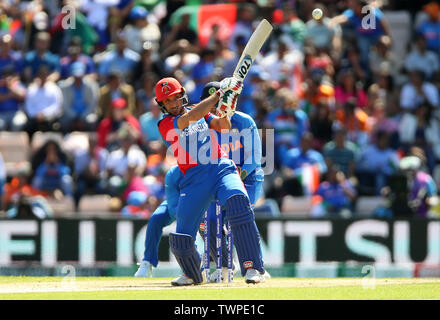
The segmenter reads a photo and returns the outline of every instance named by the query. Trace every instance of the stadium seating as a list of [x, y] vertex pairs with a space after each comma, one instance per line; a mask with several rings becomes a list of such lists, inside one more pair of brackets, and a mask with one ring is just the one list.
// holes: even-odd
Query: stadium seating
[[10, 132], [2, 131], [0, 134], [0, 153], [2, 154], [6, 169], [7, 175], [10, 176], [14, 175], [17, 171], [25, 166], [29, 166], [29, 140], [27, 132]]

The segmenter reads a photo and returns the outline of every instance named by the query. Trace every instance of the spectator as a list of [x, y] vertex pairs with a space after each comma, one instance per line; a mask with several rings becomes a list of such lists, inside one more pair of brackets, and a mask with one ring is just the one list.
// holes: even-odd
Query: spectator
[[349, 179], [353, 177], [355, 172], [355, 166], [356, 156], [358, 151], [356, 145], [352, 142], [347, 139], [347, 130], [341, 127], [337, 127], [333, 132], [333, 140], [324, 145], [323, 154], [328, 167], [334, 165], [338, 166], [339, 170], [343, 172], [345, 177]]
[[319, 49], [323, 49], [328, 52], [332, 52], [333, 56], [337, 57], [340, 53], [342, 42], [342, 31], [339, 25], [331, 26], [330, 23], [331, 19], [327, 15], [327, 10], [323, 4], [317, 3], [314, 7], [321, 9], [323, 13], [323, 17], [319, 20], [311, 19], [306, 23], [306, 34], [305, 39], [306, 43], [310, 43], [315, 47]]
[[414, 114], [410, 113], [405, 113], [402, 118], [399, 124], [399, 136], [401, 145], [406, 152], [413, 146], [416, 146], [424, 150], [427, 158], [427, 166], [430, 173], [432, 173], [436, 162], [440, 160], [440, 155], [439, 151], [440, 147], [440, 125], [438, 120], [433, 115], [433, 110], [429, 105], [423, 104], [414, 110]]
[[38, 32], [35, 38], [35, 50], [27, 53], [24, 57], [24, 68], [23, 73], [24, 79], [26, 83], [30, 83], [38, 74], [41, 67], [44, 66], [48, 69], [47, 77], [48, 81], [55, 82], [59, 80], [60, 74], [60, 60], [58, 56], [50, 52], [49, 50], [51, 38], [49, 33], [45, 32]]
[[320, 103], [328, 105], [333, 113], [335, 106], [335, 91], [332, 83], [328, 81], [325, 81], [324, 74], [323, 70], [316, 68], [309, 71], [309, 73], [304, 82], [303, 87], [299, 94], [301, 98], [301, 109], [305, 111], [307, 115], [312, 115]]
[[[236, 51], [232, 51], [234, 52], [234, 56], [231, 58], [226, 60], [224, 64], [222, 75], [222, 77], [227, 77], [233, 74], [234, 70], [238, 63], [242, 53], [247, 43], [246, 37], [242, 35], [238, 35], [235, 39], [235, 43]], [[258, 62], [256, 61], [253, 66], [250, 70], [251, 70], [258, 65]]]
[[58, 190], [62, 192], [63, 195], [69, 197], [73, 196], [73, 186], [70, 168], [59, 158], [57, 149], [52, 143], [47, 145], [45, 150], [46, 156], [43, 163], [37, 167], [32, 183], [33, 187], [41, 191], [47, 192], [51, 196], [57, 198], [59, 195]]
[[174, 42], [181, 40], [185, 40], [190, 43], [197, 47], [198, 45], [198, 39], [197, 35], [195, 31], [191, 29], [190, 24], [190, 14], [184, 13], [181, 17], [180, 23], [174, 25], [170, 31], [164, 37], [162, 45], [162, 48], [166, 48], [170, 46]]
[[112, 101], [118, 98], [122, 98], [126, 101], [128, 110], [132, 115], [136, 115], [136, 98], [134, 88], [129, 84], [124, 82], [122, 78], [122, 74], [118, 71], [114, 71], [109, 74], [107, 84], [106, 84], [100, 88], [99, 96], [98, 107], [97, 113], [99, 118], [107, 117], [111, 115], [112, 111], [110, 107]]
[[111, 152], [106, 163], [106, 168], [108, 180], [109, 192], [112, 197], [121, 197], [127, 185], [127, 180], [125, 180], [128, 176], [129, 167], [132, 167], [133, 174], [138, 175], [142, 175], [145, 170], [147, 161], [145, 155], [135, 143], [135, 138], [129, 131], [123, 128], [118, 132], [120, 140], [120, 148]]
[[200, 96], [202, 95], [202, 91], [205, 85], [210, 81], [211, 81], [214, 73], [214, 49], [206, 48], [202, 50], [200, 55], [200, 59], [198, 63], [194, 66], [192, 71], [191, 76], [195, 84], [195, 89], [188, 93], [190, 102], [193, 103], [200, 101]]
[[105, 168], [108, 155], [108, 151], [104, 148], [98, 146], [96, 137], [90, 134], [89, 139], [89, 147], [86, 149], [81, 149], [76, 152], [74, 156], [74, 165], [73, 178], [75, 182], [74, 201], [75, 207], [75, 211], [79, 211], [79, 205], [82, 197], [89, 189], [95, 194], [106, 193], [106, 173]]
[[122, 98], [117, 98], [111, 102], [111, 109], [112, 111], [111, 116], [105, 118], [99, 123], [97, 131], [98, 141], [98, 145], [111, 151], [118, 147], [118, 134], [119, 129], [123, 128], [127, 128], [135, 137], [135, 139], [139, 139], [141, 134], [140, 131], [140, 125], [137, 119], [133, 116], [132, 116], [127, 107], [126, 101]]
[[411, 52], [407, 56], [405, 62], [405, 69], [410, 72], [413, 71], [420, 71], [425, 74], [427, 79], [432, 79], [435, 73], [439, 72], [439, 59], [437, 54], [431, 51], [428, 51], [427, 48], [426, 40], [423, 35], [418, 35], [415, 40], [415, 46]]
[[398, 72], [398, 63], [397, 59], [391, 50], [391, 39], [386, 35], [380, 37], [378, 42], [372, 47], [369, 56], [369, 69], [371, 72], [373, 77], [378, 77], [380, 73], [386, 72], [391, 75], [396, 76]]
[[99, 94], [99, 87], [97, 83], [93, 78], [85, 77], [86, 67], [82, 62], [77, 61], [71, 65], [71, 77], [59, 83], [63, 96], [63, 115], [61, 119], [62, 131], [66, 133], [73, 131], [91, 131], [95, 130], [97, 119], [96, 110]]
[[139, 114], [143, 114], [147, 112], [151, 111], [153, 105], [155, 94], [155, 85], [158, 80], [157, 76], [152, 72], [148, 72], [143, 75], [141, 79], [142, 86], [136, 91], [136, 97], [137, 109]]
[[353, 71], [351, 70], [343, 70], [340, 74], [340, 80], [338, 85], [336, 86], [335, 90], [336, 108], [342, 108], [346, 104], [348, 100], [352, 100], [354, 99], [356, 107], [363, 108], [367, 106], [368, 102], [367, 96], [366, 92], [362, 89], [362, 83], [358, 82]]
[[313, 148], [318, 151], [321, 151], [325, 143], [329, 142], [331, 138], [332, 134], [333, 118], [329, 105], [324, 103], [319, 103], [316, 110], [311, 116], [310, 119], [310, 130], [314, 137]]
[[103, 55], [98, 67], [98, 73], [101, 79], [105, 79], [111, 72], [118, 71], [121, 73], [123, 80], [128, 81], [132, 80], [132, 73], [136, 65], [140, 60], [140, 55], [127, 47], [127, 41], [123, 33], [119, 33], [116, 38], [114, 47], [112, 48]]
[[15, 69], [17, 73], [21, 73], [23, 66], [23, 60], [19, 52], [12, 51], [13, 37], [9, 34], [5, 34], [0, 37], [0, 73], [7, 67]]
[[129, 218], [135, 218], [133, 217], [144, 219], [150, 219], [152, 212], [148, 208], [148, 203], [147, 201], [148, 197], [145, 193], [138, 191], [133, 191], [128, 195], [126, 207], [125, 205], [121, 211], [121, 216]]
[[301, 138], [309, 128], [309, 121], [307, 115], [298, 106], [298, 100], [289, 89], [284, 88], [277, 91], [273, 100], [274, 109], [269, 112], [266, 116], [265, 123], [265, 127], [274, 129], [274, 138], [276, 159], [281, 159], [287, 150], [299, 146]]
[[133, 192], [141, 192], [148, 196], [149, 192], [148, 188], [147, 187], [144, 182], [143, 178], [141, 176], [141, 172], [139, 172], [138, 167], [138, 166], [131, 164], [129, 164], [126, 171], [124, 178], [123, 176], [126, 186], [124, 190], [123, 189], [122, 198], [123, 202], [127, 202], [129, 195]]
[[159, 28], [157, 24], [148, 21], [148, 10], [141, 6], [134, 6], [131, 10], [129, 16], [131, 23], [126, 25], [123, 31], [126, 36], [128, 48], [140, 54], [143, 49], [143, 45], [146, 41], [150, 43], [154, 52], [159, 49], [159, 42], [161, 37], [161, 33]]
[[436, 185], [432, 177], [424, 171], [422, 159], [415, 155], [402, 158], [400, 162], [400, 167], [405, 174], [408, 181], [409, 191], [408, 204], [416, 217], [427, 218], [431, 207], [438, 202], [437, 189]]
[[35, 189], [29, 182], [30, 170], [31, 169], [24, 165], [20, 165], [16, 174], [9, 182], [4, 185], [4, 192], [2, 200], [3, 209], [5, 209], [8, 218], [16, 218], [31, 219], [35, 217], [41, 219], [53, 217], [53, 210], [52, 210], [44, 197], [45, 193]]
[[423, 72], [419, 71], [411, 71], [410, 74], [410, 82], [406, 83], [402, 88], [400, 96], [400, 104], [402, 108], [409, 111], [414, 110], [423, 104], [429, 104], [431, 107], [436, 108], [439, 106], [439, 94], [437, 89], [431, 82], [427, 81], [425, 76]]
[[10, 65], [2, 69], [0, 76], [0, 131], [8, 130], [19, 131], [23, 129], [26, 124], [26, 117], [21, 107], [26, 95], [26, 89], [15, 72], [13, 66]]
[[181, 70], [187, 75], [191, 75], [190, 74], [193, 68], [200, 60], [200, 56], [195, 52], [198, 52], [194, 46], [184, 38], [173, 43], [162, 52], [161, 57], [164, 59], [165, 71], [168, 74], [175, 74], [176, 71]]
[[337, 120], [343, 127], [347, 129], [348, 136], [349, 140], [355, 143], [360, 147], [365, 146], [369, 141], [369, 134], [370, 130], [369, 125], [368, 116], [365, 112], [355, 105], [356, 100], [350, 97], [344, 105], [343, 109], [336, 110], [335, 116]]
[[440, 5], [433, 1], [424, 6], [423, 10], [428, 14], [429, 20], [421, 23], [418, 29], [416, 32], [421, 35], [426, 39], [427, 49], [432, 51], [438, 53], [440, 49], [440, 24], [439, 20], [440, 14]]
[[[138, 88], [144, 86], [144, 81], [147, 74], [148, 74], [148, 79], [151, 79], [152, 75], [156, 78], [162, 78], [165, 74], [163, 61], [160, 60], [160, 56], [156, 54], [153, 50], [153, 44], [148, 41], [143, 44], [141, 53], [140, 60], [136, 66], [133, 72], [133, 85]], [[156, 82], [156, 80], [154, 80], [153, 87]]]
[[109, 7], [117, 4], [118, 0], [97, 1], [91, 0], [83, 0], [81, 3], [80, 10], [86, 14], [86, 18], [89, 25], [92, 26], [98, 35], [99, 39], [97, 44], [99, 49], [105, 48], [105, 47], [110, 41], [110, 35], [108, 29]]
[[286, 178], [284, 188], [293, 195], [306, 195], [311, 194], [315, 191], [321, 175], [327, 173], [327, 167], [321, 154], [317, 151], [312, 149], [313, 135], [309, 132], [307, 132], [302, 135], [300, 147], [290, 149], [282, 158], [283, 164], [283, 173]]
[[285, 42], [279, 41], [276, 49], [268, 53], [261, 61], [260, 65], [269, 75], [270, 80], [280, 82], [287, 82], [286, 86], [290, 88], [295, 85], [295, 80], [294, 68], [302, 65], [304, 59], [303, 55], [301, 51], [297, 49], [290, 50]]
[[85, 66], [85, 70], [84, 74], [89, 76], [96, 80], [97, 80], [97, 76], [95, 68], [95, 64], [92, 58], [87, 55], [82, 53], [82, 46], [81, 39], [75, 36], [71, 41], [67, 50], [68, 54], [60, 59], [61, 79], [65, 79], [72, 76], [72, 69], [75, 62], [80, 62]]
[[388, 134], [380, 130], [376, 135], [376, 142], [370, 144], [361, 150], [356, 165], [356, 175], [359, 181], [359, 191], [364, 194], [375, 195], [380, 195], [382, 190], [387, 184], [388, 177], [395, 173], [399, 164], [399, 158], [397, 152], [389, 148], [389, 138]]
[[353, 184], [347, 179], [342, 171], [341, 172], [336, 164], [329, 167], [326, 180], [320, 183], [315, 195], [318, 196], [319, 202], [314, 204], [311, 210], [311, 216], [315, 218], [330, 218], [341, 217], [346, 218], [351, 217], [353, 210], [353, 204], [357, 194]]
[[[368, 66], [368, 57], [372, 46], [374, 46], [382, 35], [391, 36], [390, 29], [382, 11], [374, 6], [369, 4], [368, 0], [355, 0], [350, 2], [350, 8], [345, 11], [340, 15], [332, 19], [331, 25], [338, 24], [347, 24], [354, 33], [355, 40], [360, 51], [360, 56], [361, 62], [364, 66]], [[369, 10], [363, 10], [366, 6]], [[374, 23], [375, 27], [370, 26]], [[370, 14], [370, 18], [366, 16]]]
[[157, 125], [158, 121], [162, 118], [162, 114], [158, 105], [153, 98], [151, 104], [151, 111], [144, 113], [139, 119], [139, 121], [143, 137], [147, 143], [147, 144], [153, 141], [162, 141], [160, 133]]
[[253, 32], [253, 22], [256, 16], [256, 7], [252, 4], [246, 3], [239, 7], [237, 16], [237, 20], [234, 26], [234, 28], [230, 37], [230, 43], [229, 47], [233, 52], [237, 52], [239, 50], [236, 46], [236, 37], [243, 37], [247, 41], [251, 36]]
[[49, 71], [48, 67], [43, 65], [39, 69], [36, 80], [29, 86], [25, 99], [25, 111], [28, 118], [27, 131], [31, 140], [33, 135], [37, 131], [55, 131], [60, 128], [57, 122], [61, 117], [63, 110], [62, 106], [63, 98], [61, 90], [55, 83], [49, 80]]

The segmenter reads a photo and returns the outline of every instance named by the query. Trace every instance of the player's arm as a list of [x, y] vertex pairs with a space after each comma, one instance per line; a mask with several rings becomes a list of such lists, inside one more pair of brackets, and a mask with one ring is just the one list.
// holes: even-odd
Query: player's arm
[[230, 120], [227, 116], [223, 117], [220, 118], [220, 117], [213, 116], [213, 117], [209, 124], [210, 128], [216, 130], [216, 131], [229, 130], [231, 129], [231, 124]]
[[180, 116], [177, 120], [177, 124], [178, 128], [182, 130], [188, 126], [192, 122], [196, 122], [202, 118], [218, 103], [219, 99], [219, 94], [213, 94], [200, 102], [200, 103], [196, 104], [194, 108], [193, 108], [188, 112]]
[[[210, 112], [212, 108], [218, 104], [220, 98], [222, 99], [222, 103], [224, 107], [231, 107], [234, 103], [241, 92], [242, 88], [242, 82], [234, 78], [224, 78], [220, 83], [220, 89], [217, 90], [216, 93], [209, 96], [196, 105], [193, 109], [179, 117], [177, 121], [177, 125], [179, 129], [183, 129], [187, 127], [191, 122], [195, 122], [199, 120]], [[221, 129], [224, 125], [225, 129], [230, 129], [230, 122], [224, 118], [220, 122], [216, 120], [213, 125]]]

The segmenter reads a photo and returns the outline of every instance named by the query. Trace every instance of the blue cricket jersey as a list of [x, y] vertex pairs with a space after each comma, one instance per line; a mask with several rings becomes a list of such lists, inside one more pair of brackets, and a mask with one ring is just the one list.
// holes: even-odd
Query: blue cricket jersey
[[261, 168], [262, 147], [261, 141], [255, 121], [248, 115], [242, 112], [236, 111], [231, 118], [231, 130], [225, 133], [217, 132], [219, 144], [222, 150], [227, 154], [229, 159], [233, 160], [238, 167], [243, 171], [246, 171], [248, 177], [254, 177], [258, 181], [264, 181], [264, 174]]

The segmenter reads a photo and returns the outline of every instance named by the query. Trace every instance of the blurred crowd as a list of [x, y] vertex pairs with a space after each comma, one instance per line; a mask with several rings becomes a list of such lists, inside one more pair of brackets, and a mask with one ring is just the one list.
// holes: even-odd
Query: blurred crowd
[[[265, 177], [264, 198], [274, 200], [281, 209], [287, 196], [312, 198], [311, 217], [355, 217], [356, 200], [362, 195], [388, 198], [388, 203], [371, 213], [379, 218], [404, 214], [427, 217], [437, 205], [436, 198], [440, 184], [440, 5], [433, 1], [411, 15], [412, 22], [405, 59], [398, 58], [392, 49], [395, 42], [385, 12], [394, 9], [392, 2], [359, 0], [295, 1], [229, 1], [237, 5], [237, 21], [228, 39], [220, 38], [219, 25], [213, 24], [208, 44], [201, 46], [197, 32], [191, 25], [191, 14], [184, 11], [176, 18], [177, 10], [185, 5], [185, 1], [82, 0], [74, 1], [33, 1], [7, 0], [0, 3], [0, 131], [26, 132], [31, 145], [36, 132], [57, 132], [65, 136], [78, 131], [88, 133], [87, 147], [67, 151], [59, 141], [49, 140], [30, 154], [30, 166], [8, 174], [0, 156], [0, 183], [2, 187], [2, 208], [11, 218], [26, 210], [40, 217], [51, 216], [51, 208], [44, 199], [71, 197], [77, 212], [82, 198], [86, 193], [111, 195], [112, 209], [124, 216], [148, 218], [164, 198], [164, 175], [175, 162], [162, 141], [156, 125], [162, 114], [154, 100], [154, 85], [163, 76], [174, 76], [186, 87], [190, 103], [197, 103], [205, 84], [231, 75], [250, 36], [261, 18], [267, 18], [275, 28], [247, 76], [237, 109], [251, 115], [262, 130], [263, 150], [270, 150], [267, 132], [273, 129], [275, 161], [275, 172]], [[312, 19], [311, 10], [321, 8], [325, 15], [319, 20]], [[187, 1], [199, 5], [230, 2], [226, 1]], [[73, 18], [66, 13], [65, 6], [75, 9]], [[64, 23], [74, 23], [74, 28], [66, 28]]]

